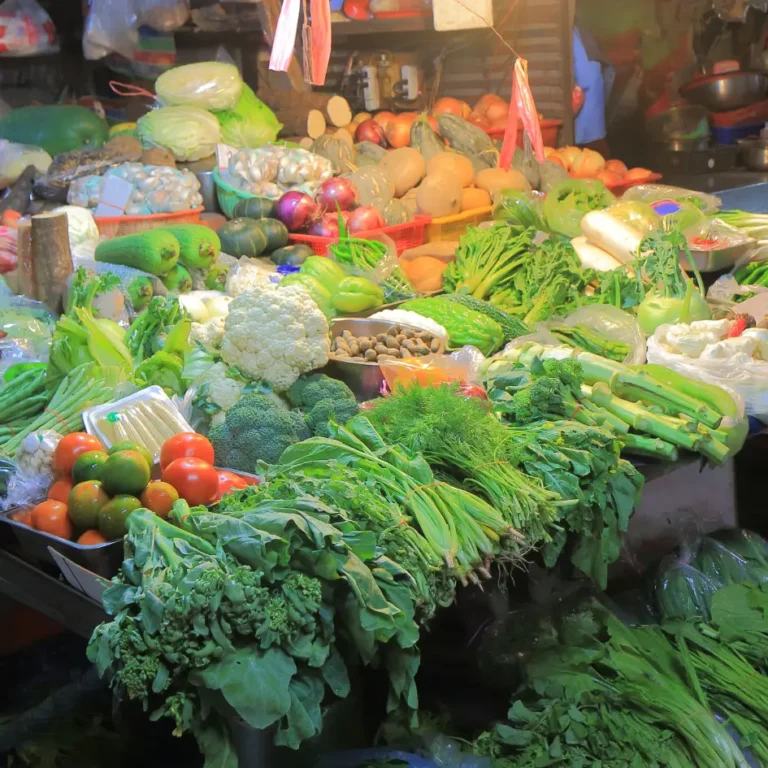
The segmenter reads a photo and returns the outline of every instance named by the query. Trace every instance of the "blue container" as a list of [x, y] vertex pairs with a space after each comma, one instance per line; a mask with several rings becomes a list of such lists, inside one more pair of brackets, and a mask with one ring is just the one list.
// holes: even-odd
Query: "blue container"
[[717, 144], [734, 144], [740, 139], [751, 137], [758, 137], [764, 124], [760, 123], [741, 126], [725, 127], [712, 126], [711, 131], [712, 137]]
[[342, 11], [343, 5], [344, 0], [330, 0], [330, 9], [332, 12], [337, 11]]

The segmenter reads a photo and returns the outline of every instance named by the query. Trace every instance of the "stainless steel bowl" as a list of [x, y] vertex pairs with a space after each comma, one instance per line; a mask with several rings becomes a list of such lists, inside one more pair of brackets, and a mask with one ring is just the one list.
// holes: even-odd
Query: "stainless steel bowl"
[[740, 139], [737, 143], [739, 147], [739, 151], [741, 159], [744, 165], [751, 170], [762, 171], [768, 170], [768, 141], [760, 139]]
[[[363, 402], [375, 398], [380, 394], [382, 385], [385, 380], [378, 363], [352, 360], [338, 360], [331, 358], [324, 371], [327, 375], [341, 380], [349, 386], [359, 401]], [[373, 336], [383, 333], [393, 325], [392, 321], [384, 320], [373, 320], [366, 318], [339, 318], [331, 321], [331, 336], [335, 338], [347, 330], [355, 336]], [[423, 359], [429, 359], [445, 351], [445, 345], [441, 340], [440, 351], [434, 355], [425, 355]], [[402, 323], [397, 324], [418, 331], [425, 329]]]
[[768, 91], [768, 73], [756, 71], [738, 71], [703, 77], [689, 82], [681, 87], [680, 94], [685, 100], [715, 112], [720, 112], [733, 110], [748, 106], [765, 99]]
[[702, 107], [694, 105], [681, 105], [669, 109], [650, 118], [647, 123], [648, 134], [654, 142], [693, 141], [708, 140], [709, 134], [708, 111]]

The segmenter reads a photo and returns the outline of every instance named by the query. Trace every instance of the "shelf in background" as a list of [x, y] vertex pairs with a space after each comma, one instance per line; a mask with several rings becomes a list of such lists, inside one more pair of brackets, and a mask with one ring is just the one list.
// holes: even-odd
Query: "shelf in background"
[[351, 20], [347, 21], [333, 21], [333, 35], [342, 37], [363, 35], [420, 32], [435, 32], [431, 16], [414, 16], [401, 18], [380, 18], [362, 21]]

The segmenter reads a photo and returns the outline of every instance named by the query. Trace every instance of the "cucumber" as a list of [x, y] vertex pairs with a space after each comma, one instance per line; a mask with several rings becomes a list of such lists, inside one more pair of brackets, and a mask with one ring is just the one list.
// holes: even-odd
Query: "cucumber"
[[250, 218], [236, 218], [222, 225], [218, 232], [222, 251], [230, 256], [241, 257], [257, 257], [266, 250], [268, 243], [267, 237], [260, 225], [261, 221]]
[[254, 219], [273, 218], [275, 209], [275, 201], [262, 197], [254, 197], [252, 198], [238, 201], [235, 205], [233, 211], [233, 218], [247, 218]]
[[169, 232], [178, 240], [180, 248], [179, 262], [188, 268], [208, 270], [218, 257], [221, 247], [218, 235], [209, 227], [198, 224], [184, 224], [162, 228]]
[[266, 251], [271, 252], [284, 247], [288, 244], [289, 233], [284, 224], [280, 220], [269, 218], [265, 218], [258, 221], [258, 225], [264, 233], [267, 239], [267, 244]]
[[97, 262], [128, 266], [159, 276], [167, 273], [178, 261], [180, 250], [179, 242], [171, 233], [160, 228], [134, 234], [122, 236], [100, 242], [96, 247], [95, 258]]
[[277, 266], [301, 266], [305, 260], [315, 254], [309, 246], [302, 244], [297, 244], [279, 248], [271, 253], [270, 258]]

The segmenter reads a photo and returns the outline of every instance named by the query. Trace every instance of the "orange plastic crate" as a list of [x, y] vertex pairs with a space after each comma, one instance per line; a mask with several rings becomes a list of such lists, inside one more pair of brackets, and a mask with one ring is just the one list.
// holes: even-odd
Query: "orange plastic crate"
[[201, 214], [205, 208], [199, 208], [169, 213], [138, 216], [94, 217], [97, 226], [102, 236], [113, 237], [137, 233], [164, 226], [183, 224], [199, 223]]
[[[398, 256], [406, 250], [423, 244], [425, 240], [425, 230], [431, 221], [429, 217], [417, 216], [410, 222], [385, 227], [381, 229], [355, 233], [354, 238], [365, 239], [384, 233], [394, 241]], [[308, 245], [315, 254], [325, 256], [329, 246], [338, 241], [334, 238], [330, 238], [298, 234], [291, 234], [288, 239], [291, 243]]]
[[452, 216], [437, 218], [433, 218], [427, 228], [427, 242], [457, 241], [467, 230], [471, 226], [476, 226], [485, 221], [491, 220], [493, 209], [491, 205], [486, 207], [467, 211]]

